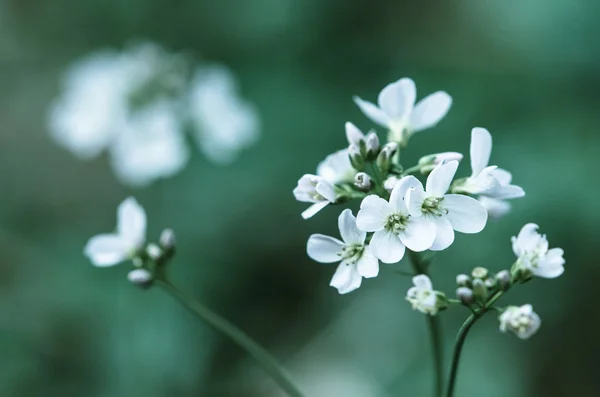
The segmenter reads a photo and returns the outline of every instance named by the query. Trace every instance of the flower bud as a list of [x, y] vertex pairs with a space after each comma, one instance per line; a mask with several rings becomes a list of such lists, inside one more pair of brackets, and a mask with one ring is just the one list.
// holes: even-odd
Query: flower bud
[[379, 169], [383, 172], [388, 172], [391, 164], [391, 160], [393, 156], [396, 152], [398, 147], [398, 144], [394, 142], [390, 142], [384, 145], [377, 158], [376, 163]]
[[511, 332], [521, 339], [527, 339], [537, 332], [537, 331], [541, 325], [541, 319], [533, 310], [531, 304], [527, 304], [520, 307], [514, 306], [510, 306], [499, 316], [500, 326], [500, 331], [505, 332], [509, 331]]
[[491, 277], [484, 280], [485, 286], [489, 289], [491, 289], [495, 287], [496, 285], [496, 279]]
[[477, 278], [473, 280], [472, 285], [473, 293], [476, 299], [481, 302], [486, 302], [488, 297], [488, 289], [485, 285], [485, 282], [481, 279]]
[[156, 261], [160, 259], [163, 253], [162, 249], [157, 245], [153, 243], [151, 243], [147, 245], [146, 250], [147, 255], [153, 260]]
[[372, 181], [370, 176], [364, 172], [360, 172], [355, 175], [354, 181], [354, 185], [359, 189], [364, 191], [368, 191], [370, 189], [372, 185]]
[[400, 180], [397, 176], [393, 175], [390, 175], [384, 182], [384, 189], [389, 192], [391, 193], [391, 192], [396, 185], [399, 181]]
[[468, 305], [472, 304], [474, 300], [474, 296], [472, 290], [466, 287], [460, 287], [456, 290], [456, 294], [458, 298], [463, 304]]
[[510, 286], [511, 281], [510, 278], [511, 278], [510, 273], [506, 270], [501, 270], [495, 277], [496, 279], [499, 287], [503, 290], [507, 290]]
[[372, 158], [377, 155], [379, 151], [380, 145], [379, 139], [376, 133], [374, 132], [369, 132], [367, 135], [366, 140], [367, 156]]
[[349, 146], [348, 151], [349, 157], [353, 168], [357, 170], [361, 170], [364, 166], [365, 159], [364, 158], [359, 147], [353, 144]]
[[488, 271], [486, 268], [480, 267], [475, 267], [472, 272], [472, 276], [473, 278], [484, 279], [488, 276]]
[[144, 269], [136, 269], [129, 272], [127, 277], [130, 282], [134, 284], [142, 287], [146, 287], [150, 285], [152, 281], [152, 274], [148, 270]]
[[439, 164], [444, 161], [450, 161], [454, 160], [461, 161], [463, 157], [463, 155], [457, 152], [443, 152], [422, 157], [418, 162], [418, 164], [420, 167], [420, 172], [424, 174], [430, 172]]
[[466, 287], [470, 285], [471, 279], [468, 275], [463, 274], [459, 274], [458, 276], [457, 274], [456, 281], [457, 285], [461, 287]]
[[159, 244], [162, 249], [166, 251], [173, 250], [175, 247], [176, 242], [175, 235], [174, 231], [171, 229], [164, 229], [161, 233], [160, 237], [159, 238]]

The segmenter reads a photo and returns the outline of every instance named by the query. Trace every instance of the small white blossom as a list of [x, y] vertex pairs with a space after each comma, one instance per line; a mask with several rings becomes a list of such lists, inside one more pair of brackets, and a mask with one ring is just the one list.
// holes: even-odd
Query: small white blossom
[[454, 230], [464, 233], [478, 233], [485, 227], [487, 220], [487, 211], [478, 201], [468, 196], [457, 194], [446, 194], [458, 167], [458, 161], [441, 162], [428, 176], [425, 190], [420, 181], [411, 176], [411, 188], [407, 194], [407, 202], [409, 213], [413, 216], [419, 216], [428, 220], [435, 225], [435, 240], [430, 248], [432, 250], [443, 250], [450, 246], [454, 240]]
[[198, 69], [192, 82], [189, 97], [189, 109], [195, 129], [195, 134], [200, 147], [207, 157], [216, 163], [221, 164], [229, 163], [234, 160], [240, 150], [249, 146], [255, 142], [259, 135], [260, 122], [256, 112], [253, 106], [239, 96], [237, 83], [232, 72], [227, 67], [214, 65]]
[[119, 205], [117, 213], [117, 229], [115, 233], [97, 235], [89, 240], [84, 250], [85, 255], [89, 257], [93, 265], [100, 267], [105, 267], [112, 266], [131, 258], [143, 248], [146, 232], [146, 215], [144, 209], [139, 205], [135, 199], [130, 197]]
[[548, 242], [545, 235], [537, 233], [538, 225], [530, 223], [525, 225], [517, 236], [512, 238], [513, 251], [518, 258], [516, 264], [516, 268], [542, 278], [555, 278], [561, 275], [564, 271], [564, 265], [565, 261], [563, 257], [564, 251], [559, 248], [548, 249]]
[[370, 102], [365, 101], [358, 97], [354, 97], [354, 101], [360, 108], [362, 112], [374, 122], [389, 129], [389, 140], [403, 144], [414, 133], [435, 126], [447, 113], [453, 100], [446, 92], [438, 91], [424, 98], [415, 105], [416, 97], [416, 86], [411, 78], [403, 78], [388, 85], [378, 95], [378, 106]]
[[151, 272], [145, 269], [136, 269], [129, 272], [127, 276], [128, 280], [133, 284], [140, 286], [145, 286], [149, 284], [152, 280], [152, 276]]
[[125, 184], [133, 186], [145, 186], [158, 179], [170, 177], [174, 175], [184, 168], [190, 157], [189, 149], [181, 132], [179, 123], [176, 116], [175, 105], [167, 101], [156, 101], [131, 115], [112, 144], [110, 154], [111, 164], [117, 177]]
[[409, 289], [407, 293], [406, 299], [412, 304], [412, 308], [426, 314], [435, 315], [438, 311], [438, 297], [436, 293], [433, 289], [431, 281], [427, 275], [419, 275], [412, 278], [414, 286]]
[[302, 213], [302, 217], [306, 219], [310, 218], [326, 206], [336, 201], [336, 195], [334, 186], [324, 178], [319, 176], [309, 174], [305, 174], [298, 182], [297, 187], [292, 191], [297, 201], [315, 203]]
[[417, 252], [429, 249], [434, 241], [435, 235], [435, 224], [429, 219], [418, 214], [414, 216], [409, 216], [404, 197], [412, 182], [412, 177], [405, 177], [400, 180], [392, 190], [389, 202], [379, 196], [371, 195], [364, 198], [357, 216], [357, 225], [359, 229], [369, 232], [375, 232], [370, 243], [372, 253], [384, 263], [394, 263], [400, 261], [404, 255], [406, 247]]
[[491, 216], [499, 217], [507, 213], [510, 209], [510, 205], [502, 200], [523, 197], [525, 193], [522, 188], [516, 185], [511, 185], [512, 177], [511, 173], [496, 166], [488, 166], [492, 148], [492, 138], [490, 133], [485, 128], [472, 128], [470, 152], [472, 175], [459, 185], [457, 191], [466, 193], [479, 195], [480, 199], [489, 210]]
[[368, 278], [377, 277], [379, 270], [379, 264], [377, 258], [372, 254], [369, 246], [365, 242], [367, 234], [356, 227], [356, 220], [350, 209], [345, 209], [338, 218], [338, 225], [343, 242], [335, 238], [319, 234], [313, 234], [309, 239], [307, 245], [307, 253], [313, 260], [323, 263], [332, 263], [341, 261], [329, 285], [338, 289], [339, 294], [348, 293], [360, 287], [363, 277]]
[[349, 156], [348, 149], [344, 149], [327, 156], [317, 167], [317, 175], [323, 178], [332, 184], [347, 183], [353, 183], [357, 170], [352, 167]]
[[499, 316], [500, 326], [500, 331], [505, 332], [509, 331], [513, 333], [521, 339], [527, 339], [537, 332], [541, 325], [541, 319], [533, 310], [531, 304], [527, 304], [520, 307], [516, 306], [510, 306]]

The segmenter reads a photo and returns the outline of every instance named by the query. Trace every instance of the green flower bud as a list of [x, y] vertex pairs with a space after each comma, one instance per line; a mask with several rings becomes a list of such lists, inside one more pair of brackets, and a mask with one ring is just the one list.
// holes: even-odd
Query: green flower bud
[[380, 142], [378, 137], [376, 133], [374, 132], [369, 132], [367, 135], [366, 139], [367, 157], [370, 158], [375, 158], [379, 152], [380, 146]]
[[365, 160], [363, 156], [359, 147], [353, 144], [348, 147], [348, 152], [352, 166], [354, 169], [359, 170], [363, 169], [365, 161]]
[[468, 275], [464, 274], [459, 274], [458, 276], [457, 274], [456, 281], [457, 285], [461, 287], [467, 287], [469, 286], [471, 282], [471, 278]]
[[457, 297], [463, 304], [468, 305], [472, 304], [474, 300], [474, 295], [472, 290], [466, 287], [459, 287], [456, 291], [456, 292]]
[[505, 291], [506, 290], [510, 287], [511, 278], [510, 273], [506, 270], [502, 270], [502, 271], [498, 273], [495, 277], [498, 283], [499, 288]]
[[488, 270], [486, 268], [480, 267], [475, 267], [472, 272], [472, 277], [474, 278], [483, 279], [487, 278], [488, 274]]
[[472, 284], [474, 288], [472, 288], [474, 296], [476, 300], [482, 302], [486, 302], [488, 297], [488, 289], [485, 284], [485, 283], [482, 279], [478, 278], [477, 278], [475, 279], [474, 279]]
[[360, 172], [355, 175], [354, 181], [354, 185], [359, 189], [364, 191], [368, 191], [370, 189], [372, 185], [372, 181], [370, 176], [364, 172]]

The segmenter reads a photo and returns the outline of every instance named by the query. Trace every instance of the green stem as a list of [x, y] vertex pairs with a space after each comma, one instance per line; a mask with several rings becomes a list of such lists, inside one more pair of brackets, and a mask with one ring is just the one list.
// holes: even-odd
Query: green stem
[[[441, 397], [443, 390], [443, 341], [441, 331], [441, 324], [438, 316], [427, 315], [427, 321], [432, 348], [433, 361], [435, 377], [435, 397]], [[428, 275], [428, 271], [419, 254], [409, 250], [407, 250], [415, 273], [420, 274]]]
[[446, 397], [452, 397], [454, 394], [455, 385], [457, 376], [459, 363], [463, 346], [469, 332], [472, 327], [493, 305], [503, 294], [503, 291], [497, 291], [490, 299], [483, 308], [470, 315], [461, 327], [457, 335], [452, 360], [447, 389], [446, 393]]
[[401, 177], [402, 177], [418, 172], [420, 172], [421, 168], [420, 164], [406, 169], [402, 172]]
[[250, 354], [285, 392], [291, 397], [304, 397], [299, 388], [295, 385], [290, 376], [284, 368], [261, 346], [242, 331], [229, 322], [212, 311], [193, 298], [188, 296], [183, 293], [168, 281], [159, 279], [155, 281], [167, 292], [179, 301], [190, 311], [213, 327], [213, 328], [227, 336]]

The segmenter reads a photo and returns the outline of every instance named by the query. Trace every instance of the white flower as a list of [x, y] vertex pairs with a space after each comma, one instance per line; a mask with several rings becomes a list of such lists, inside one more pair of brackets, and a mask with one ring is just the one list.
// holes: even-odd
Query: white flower
[[513, 251], [518, 258], [515, 265], [517, 269], [542, 278], [555, 278], [561, 275], [564, 271], [564, 265], [565, 261], [563, 257], [564, 251], [559, 248], [548, 249], [548, 242], [545, 235], [540, 235], [537, 231], [538, 225], [530, 223], [522, 227], [517, 237], [512, 236]]
[[375, 195], [367, 196], [362, 202], [357, 217], [357, 225], [359, 229], [369, 232], [375, 232], [370, 243], [371, 249], [374, 255], [385, 263], [394, 263], [400, 261], [404, 255], [406, 247], [417, 252], [429, 249], [434, 241], [435, 235], [435, 225], [426, 217], [421, 217], [419, 213], [415, 216], [410, 216], [404, 200], [405, 193], [413, 183], [411, 177], [405, 177], [400, 180], [392, 190], [389, 202]]
[[432, 250], [443, 250], [450, 246], [454, 240], [454, 230], [464, 233], [478, 233], [485, 227], [487, 220], [487, 211], [478, 201], [468, 196], [457, 194], [446, 194], [458, 167], [459, 162], [455, 160], [439, 164], [428, 176], [425, 190], [420, 182], [415, 178], [411, 176], [411, 188], [407, 194], [407, 202], [409, 213], [413, 216], [420, 216], [434, 224], [436, 228], [435, 235], [435, 240], [430, 248]]
[[305, 174], [298, 182], [297, 187], [292, 191], [297, 201], [315, 203], [302, 213], [303, 219], [308, 219], [329, 204], [335, 202], [336, 196], [334, 186], [324, 178], [319, 176], [309, 174]]
[[438, 311], [438, 297], [435, 290], [434, 292], [431, 281], [427, 275], [419, 275], [412, 278], [414, 286], [409, 289], [407, 293], [406, 299], [412, 304], [412, 308], [426, 314], [435, 315]]
[[363, 277], [368, 278], [377, 277], [379, 270], [379, 264], [377, 259], [371, 252], [369, 245], [365, 244], [366, 233], [358, 229], [356, 225], [356, 220], [350, 209], [345, 209], [338, 218], [338, 225], [343, 242], [335, 238], [319, 234], [313, 234], [309, 239], [307, 245], [307, 252], [310, 258], [320, 263], [332, 263], [341, 261], [330, 283], [331, 286], [337, 288], [340, 294], [348, 293], [360, 287]]
[[238, 88], [234, 76], [230, 70], [223, 66], [213, 65], [198, 69], [192, 82], [189, 97], [190, 112], [195, 128], [195, 134], [200, 147], [207, 157], [216, 163], [221, 164], [229, 163], [234, 160], [240, 150], [247, 147], [256, 141], [259, 134], [259, 120], [253, 106], [238, 95]]
[[537, 332], [541, 325], [541, 319], [533, 310], [531, 304], [527, 304], [520, 307], [514, 306], [510, 306], [499, 316], [500, 326], [500, 331], [505, 332], [509, 331], [513, 333], [521, 339], [527, 339]]
[[343, 149], [332, 154], [326, 157], [325, 160], [320, 163], [317, 168], [317, 175], [323, 178], [332, 184], [347, 183], [353, 183], [357, 170], [353, 168], [349, 158], [348, 149]]
[[90, 239], [84, 249], [85, 256], [88, 256], [94, 265], [100, 267], [105, 267], [112, 266], [131, 258], [141, 249], [145, 241], [146, 227], [146, 215], [144, 210], [137, 202], [134, 198], [128, 198], [118, 206], [117, 229], [116, 233], [98, 235]]
[[386, 86], [380, 93], [378, 97], [378, 106], [354, 96], [355, 102], [366, 116], [376, 123], [390, 130], [389, 140], [403, 144], [414, 133], [435, 126], [447, 113], [453, 100], [446, 92], [438, 91], [424, 98], [415, 105], [416, 97], [416, 87], [412, 79], [404, 78]]
[[[497, 217], [503, 215], [509, 211], [511, 205], [500, 200], [523, 197], [525, 193], [522, 188], [516, 185], [511, 185], [512, 176], [511, 173], [496, 166], [488, 166], [492, 148], [492, 138], [490, 133], [484, 128], [473, 128], [471, 138], [470, 155], [471, 159], [472, 175], [457, 186], [455, 190], [466, 193], [479, 195], [486, 207], [490, 209], [490, 215]], [[492, 199], [495, 201], [490, 201], [486, 199]]]
[[478, 201], [484, 206], [488, 213], [489, 217], [494, 218], [499, 218], [509, 213], [511, 208], [511, 204], [504, 200], [491, 198], [483, 196], [478, 197]]
[[158, 179], [172, 176], [179, 172], [187, 163], [190, 157], [189, 150], [184, 137], [180, 131], [180, 127], [173, 104], [164, 100], [155, 102], [134, 113], [127, 121], [111, 146], [111, 163], [116, 175], [123, 183], [134, 186], [144, 186]]

